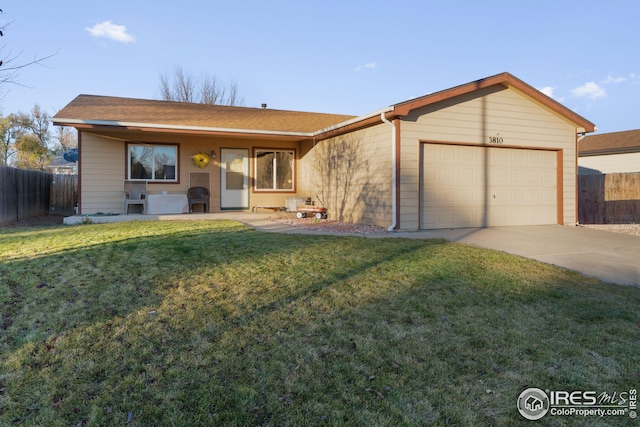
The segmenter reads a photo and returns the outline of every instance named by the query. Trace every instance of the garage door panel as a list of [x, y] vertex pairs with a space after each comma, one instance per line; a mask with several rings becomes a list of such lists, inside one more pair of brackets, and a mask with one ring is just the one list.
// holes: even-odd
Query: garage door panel
[[425, 144], [423, 148], [422, 179], [421, 228], [444, 228], [539, 224], [555, 224], [557, 220], [557, 154], [553, 151], [492, 147], [463, 146], [440, 144]]
[[469, 188], [467, 189], [461, 189], [456, 192], [456, 202], [458, 206], [465, 206], [465, 204], [468, 206], [475, 206], [480, 201], [482, 196], [480, 189]]
[[557, 184], [557, 173], [554, 171], [542, 171], [541, 179], [542, 179], [541, 183], [546, 187], [553, 187], [555, 188]]
[[452, 168], [442, 168], [440, 171], [439, 175], [440, 181], [444, 183], [445, 182], [453, 183], [457, 182], [458, 172], [456, 169]]
[[462, 183], [472, 183], [477, 182], [478, 178], [476, 170], [468, 168], [462, 168], [459, 170], [458, 177], [458, 181]]
[[526, 150], [526, 163], [530, 165], [537, 165], [541, 166], [546, 164], [549, 153], [554, 154], [548, 151], [538, 150]]
[[438, 201], [437, 196], [438, 192], [434, 189], [430, 189], [428, 190], [423, 190], [422, 195], [423, 203], [426, 204], [430, 204], [435, 203]]
[[437, 155], [440, 159], [445, 161], [449, 160], [451, 161], [456, 160], [456, 150], [451, 147], [442, 145], [444, 146], [439, 147], [437, 151]]
[[443, 191], [439, 191], [438, 203], [445, 204], [446, 204], [451, 207], [455, 207], [456, 205], [457, 196], [457, 192]]

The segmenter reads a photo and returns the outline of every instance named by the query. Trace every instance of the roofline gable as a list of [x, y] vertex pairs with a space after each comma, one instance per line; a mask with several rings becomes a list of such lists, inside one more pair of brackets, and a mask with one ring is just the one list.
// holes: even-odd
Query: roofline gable
[[515, 88], [522, 93], [578, 126], [582, 131], [581, 133], [594, 132], [596, 128], [594, 124], [528, 84], [507, 72], [478, 80], [417, 98], [405, 101], [394, 105], [393, 112], [387, 114], [387, 118], [390, 119], [400, 116], [406, 116], [413, 110], [462, 95], [493, 86], [498, 85]]

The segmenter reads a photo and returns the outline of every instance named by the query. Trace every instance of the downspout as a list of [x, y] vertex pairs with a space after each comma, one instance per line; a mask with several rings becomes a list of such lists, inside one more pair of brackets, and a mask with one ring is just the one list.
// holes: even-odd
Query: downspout
[[385, 112], [381, 112], [381, 120], [385, 123], [389, 124], [392, 128], [391, 150], [392, 168], [392, 222], [386, 231], [391, 232], [396, 228], [397, 224], [397, 199], [396, 201], [397, 193], [397, 180], [396, 173], [397, 175], [396, 156], [397, 156], [396, 149], [396, 126], [390, 121], [385, 117]]

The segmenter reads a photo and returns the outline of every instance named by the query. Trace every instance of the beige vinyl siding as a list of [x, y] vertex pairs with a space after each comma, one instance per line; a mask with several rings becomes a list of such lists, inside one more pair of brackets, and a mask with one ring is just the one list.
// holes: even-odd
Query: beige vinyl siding
[[391, 183], [392, 165], [391, 151], [392, 127], [387, 124], [382, 124], [337, 137], [313, 143], [304, 143], [300, 167], [300, 196], [315, 198], [318, 194], [328, 209], [329, 218], [349, 222], [368, 224], [386, 227], [392, 223]]
[[[186, 194], [190, 184], [190, 172], [208, 173], [210, 177], [211, 206], [210, 212], [220, 212], [220, 148], [243, 148], [249, 150], [250, 167], [253, 168], [253, 148], [293, 149], [300, 156], [299, 144], [294, 142], [268, 141], [173, 134], [121, 133], [107, 137], [83, 131], [81, 145], [81, 214], [88, 214], [103, 212], [122, 213], [123, 180], [126, 176], [126, 142], [157, 144], [179, 144], [179, 182], [148, 182], [148, 190], [151, 194], [166, 191], [171, 194]], [[249, 196], [250, 206], [285, 206], [285, 198], [299, 193], [253, 192], [252, 187]], [[210, 161], [207, 166], [201, 169], [194, 165], [191, 156], [200, 151], [208, 153], [215, 151], [217, 158]], [[250, 177], [254, 170], [250, 169]]]
[[604, 174], [609, 173], [619, 173], [640, 172], [640, 153], [627, 153], [623, 154], [615, 154], [579, 157], [578, 162], [579, 166], [599, 171], [599, 172]]
[[[419, 225], [418, 183], [420, 174], [419, 155], [419, 142], [448, 142], [459, 144], [538, 148], [556, 150], [562, 150], [563, 189], [562, 214], [564, 224], [576, 223], [576, 203], [576, 173], [575, 158], [576, 130], [575, 126], [536, 102], [513, 89], [492, 87], [415, 110], [401, 122], [401, 175], [400, 179], [401, 209], [401, 229], [417, 229]], [[489, 137], [502, 138], [502, 144], [489, 144]]]
[[80, 198], [81, 202], [80, 213], [84, 214], [107, 213], [123, 213], [123, 181], [125, 174], [124, 142], [87, 133], [82, 133], [81, 138], [80, 157], [79, 161], [81, 177]]

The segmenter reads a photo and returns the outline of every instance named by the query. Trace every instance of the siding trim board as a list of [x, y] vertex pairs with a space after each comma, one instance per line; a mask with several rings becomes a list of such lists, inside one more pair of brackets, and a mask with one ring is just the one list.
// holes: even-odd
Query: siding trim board
[[396, 158], [392, 160], [396, 162], [396, 193], [395, 191], [396, 199], [396, 219], [395, 217], [396, 229], [401, 229], [401, 190], [400, 182], [401, 176], [401, 157], [401, 120], [396, 119], [393, 121], [395, 128], [395, 142]]
[[557, 224], [564, 224], [564, 177], [563, 179], [564, 172], [563, 163], [564, 157], [562, 148], [557, 150], [556, 169], [556, 181], [557, 197], [556, 201], [557, 211]]
[[82, 201], [83, 179], [83, 163], [81, 160], [83, 156], [83, 132], [79, 130], [77, 131], [78, 145], [77, 144], [78, 152], [78, 158], [77, 162], [78, 176], [78, 189], [77, 214], [82, 214]]

